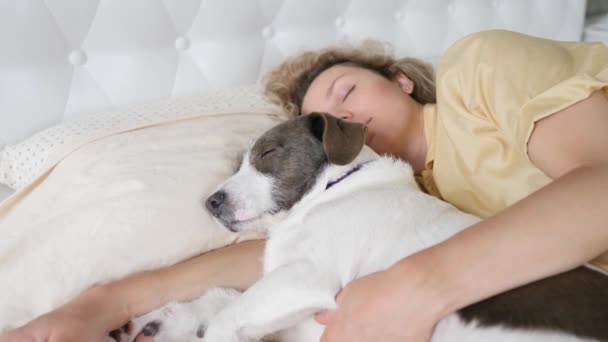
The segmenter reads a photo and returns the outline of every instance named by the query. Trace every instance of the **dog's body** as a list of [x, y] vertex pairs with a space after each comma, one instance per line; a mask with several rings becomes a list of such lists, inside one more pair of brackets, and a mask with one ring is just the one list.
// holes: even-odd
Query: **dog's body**
[[[264, 277], [241, 295], [214, 289], [193, 303], [175, 304], [136, 319], [134, 332], [147, 327], [146, 335], [156, 335], [155, 341], [182, 341], [204, 336], [204, 341], [255, 341], [266, 338], [290, 342], [318, 341], [324, 328], [312, 320], [314, 312], [335, 307], [335, 295], [351, 281], [371, 273], [387, 269], [402, 258], [442, 241], [475, 223], [478, 219], [420, 191], [410, 166], [404, 162], [359, 151], [336, 151], [336, 146], [328, 146], [327, 141], [333, 139], [327, 132], [334, 123], [324, 115], [319, 118], [300, 118], [288, 124], [283, 124], [263, 136], [246, 155], [238, 173], [221, 186], [219, 191], [209, 199], [206, 205], [223, 226], [234, 231], [249, 231], [270, 225], [264, 258]], [[581, 268], [564, 275], [579, 284], [565, 302], [574, 303], [583, 298], [593, 298], [597, 301], [587, 311], [594, 314], [574, 316], [546, 312], [545, 318], [533, 310], [543, 312], [543, 308], [504, 304], [509, 298], [527, 301], [522, 295], [534, 296], [563, 285], [554, 279], [544, 280], [535, 285], [505, 294], [493, 304], [491, 300], [482, 308], [471, 307], [440, 320], [433, 336], [433, 342], [450, 341], [590, 341], [607, 337], [606, 328], [591, 328], [586, 320], [608, 318], [608, 277], [587, 269]], [[295, 144], [308, 151], [291, 150], [279, 135], [299, 130], [307, 127], [299, 133], [316, 137], [323, 145], [303, 148], [305, 139]], [[294, 168], [290, 161], [298, 158], [293, 153], [301, 153], [309, 164], [298, 162], [301, 170], [277, 171], [275, 167]], [[285, 153], [270, 164], [265, 160], [268, 154], [276, 154], [274, 145], [265, 143], [278, 141]], [[485, 318], [506, 308], [514, 309], [496, 322]], [[339, 122], [337, 128], [352, 142], [353, 133]], [[561, 306], [562, 292], [548, 306]], [[341, 165], [327, 163], [327, 159], [342, 160]]]

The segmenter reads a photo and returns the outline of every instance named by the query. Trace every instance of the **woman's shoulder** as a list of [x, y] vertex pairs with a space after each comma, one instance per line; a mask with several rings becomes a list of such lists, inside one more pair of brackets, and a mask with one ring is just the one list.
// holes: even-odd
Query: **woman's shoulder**
[[[499, 75], [503, 77], [527, 79], [547, 79], [547, 75], [559, 75], [567, 77], [564, 73], [575, 73], [584, 72], [578, 68], [592, 64], [600, 64], [605, 67], [605, 57], [608, 53], [608, 48], [600, 43], [568, 41], [559, 41], [506, 30], [490, 30], [470, 34], [457, 41], [446, 50], [439, 62], [436, 69], [438, 86], [444, 81], [453, 79], [459, 82], [478, 81], [473, 75]], [[548, 79], [553, 82], [556, 80]]]
[[455, 42], [451, 47], [457, 46], [461, 44], [465, 44], [474, 42], [491, 43], [499, 43], [504, 41], [525, 39], [534, 37], [525, 34], [513, 31], [506, 30], [500, 29], [495, 29], [493, 30], [487, 30], [476, 32], [466, 35]]
[[528, 41], [538, 39], [538, 38], [517, 32], [505, 30], [500, 30], [491, 30], [481, 31], [469, 34], [461, 38], [455, 42], [444, 52], [443, 57], [448, 56], [448, 57], [460, 51], [472, 49], [478, 50], [481, 49], [488, 49], [500, 47], [510, 44], [524, 44]]
[[445, 51], [440, 60], [438, 66], [438, 71], [458, 65], [468, 64], [475, 65], [481, 62], [490, 62], [496, 59], [503, 59], [504, 54], [520, 46], [524, 45], [537, 38], [516, 32], [505, 30], [489, 30], [472, 33], [458, 40]]

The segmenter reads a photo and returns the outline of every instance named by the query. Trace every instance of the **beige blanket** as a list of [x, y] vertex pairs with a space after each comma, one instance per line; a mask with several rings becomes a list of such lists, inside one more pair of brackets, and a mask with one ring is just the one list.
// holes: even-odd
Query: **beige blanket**
[[158, 122], [120, 132], [110, 132], [104, 136], [90, 137], [57, 152], [46, 167], [47, 171], [33, 182], [14, 194], [0, 205], [0, 331], [23, 323], [60, 305], [91, 285], [123, 277], [131, 273], [172, 264], [194, 255], [234, 242], [238, 237], [215, 224], [204, 208], [203, 201], [220, 182], [236, 170], [242, 153], [253, 140], [267, 129], [281, 121], [276, 115], [261, 113], [236, 113], [234, 114], [203, 115], [167, 122]]

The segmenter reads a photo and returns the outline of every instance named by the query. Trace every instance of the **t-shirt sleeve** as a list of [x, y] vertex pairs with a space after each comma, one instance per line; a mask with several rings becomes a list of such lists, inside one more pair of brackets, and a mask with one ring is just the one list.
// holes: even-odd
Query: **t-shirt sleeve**
[[527, 155], [527, 144], [535, 122], [561, 110], [587, 97], [594, 91], [608, 88], [608, 48], [600, 43], [578, 42], [562, 42], [539, 38], [508, 31], [496, 30], [472, 34], [460, 40], [447, 50], [438, 65], [437, 96], [442, 100], [447, 112], [457, 115], [456, 121], [476, 121], [478, 129], [483, 129], [484, 125], [491, 126], [498, 130], [513, 144]]

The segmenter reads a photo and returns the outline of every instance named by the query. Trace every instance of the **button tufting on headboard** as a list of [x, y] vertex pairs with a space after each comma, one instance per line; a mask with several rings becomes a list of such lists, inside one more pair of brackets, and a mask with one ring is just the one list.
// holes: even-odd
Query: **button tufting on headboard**
[[0, 139], [13, 143], [68, 117], [165, 97], [188, 95], [219, 87], [252, 84], [286, 57], [304, 49], [316, 48], [342, 41], [359, 41], [367, 38], [380, 39], [392, 45], [398, 56], [410, 55], [436, 62], [443, 51], [458, 38], [475, 31], [494, 28], [503, 28], [561, 40], [579, 40], [581, 35], [585, 8], [584, 0], [381, 0], [377, 1], [355, 0], [198, 0], [178, 1], [156, 0], [20, 0], [0, 2], [0, 36], [3, 46], [0, 62]]

